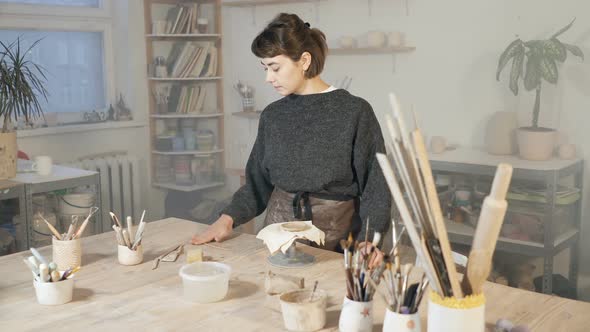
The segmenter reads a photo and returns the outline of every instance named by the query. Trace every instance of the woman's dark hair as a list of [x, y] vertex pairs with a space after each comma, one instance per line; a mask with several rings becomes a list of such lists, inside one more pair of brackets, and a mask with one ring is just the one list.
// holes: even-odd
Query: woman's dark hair
[[327, 47], [325, 35], [319, 29], [311, 27], [295, 14], [280, 13], [267, 26], [253, 41], [251, 47], [252, 52], [259, 58], [269, 58], [281, 55], [287, 56], [294, 61], [298, 61], [304, 52], [309, 52], [312, 58], [310, 66], [305, 73], [305, 78], [312, 78], [320, 74], [323, 70], [327, 54]]

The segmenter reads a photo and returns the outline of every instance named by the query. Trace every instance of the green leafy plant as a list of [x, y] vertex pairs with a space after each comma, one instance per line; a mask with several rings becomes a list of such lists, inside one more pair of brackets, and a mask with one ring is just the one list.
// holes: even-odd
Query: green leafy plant
[[538, 130], [538, 124], [540, 108], [540, 97], [543, 80], [552, 84], [556, 84], [558, 80], [558, 62], [562, 63], [566, 60], [568, 51], [575, 56], [580, 57], [583, 61], [584, 55], [581, 49], [577, 46], [561, 42], [557, 37], [567, 31], [574, 23], [575, 19], [566, 26], [558, 31], [549, 38], [544, 40], [537, 40], [523, 41], [519, 38], [510, 43], [500, 57], [497, 69], [496, 80], [500, 81], [500, 74], [506, 65], [512, 60], [512, 64], [509, 81], [509, 86], [514, 95], [518, 95], [519, 89], [519, 80], [523, 80], [524, 88], [528, 91], [536, 90], [536, 95], [533, 111], [532, 128]]
[[35, 41], [28, 49], [24, 50], [21, 47], [21, 41], [19, 36], [14, 42], [7, 44], [0, 41], [0, 117], [3, 117], [2, 133], [9, 132], [9, 125], [12, 121], [17, 122], [19, 118], [24, 117], [25, 123], [30, 123], [31, 120], [40, 116], [43, 114], [40, 102], [40, 98], [47, 100], [48, 93], [44, 85], [47, 79], [43, 68], [27, 59], [27, 56], [32, 49], [37, 46], [40, 40]]

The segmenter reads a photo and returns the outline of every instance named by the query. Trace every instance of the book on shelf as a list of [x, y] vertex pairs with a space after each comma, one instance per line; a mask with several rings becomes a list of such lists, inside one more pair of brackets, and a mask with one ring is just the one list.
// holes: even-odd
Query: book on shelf
[[200, 44], [189, 42], [182, 43], [180, 42], [173, 45], [168, 58], [168, 71], [173, 78], [202, 77], [213, 77], [217, 75], [218, 59], [218, 55], [217, 48], [211, 43]]
[[172, 87], [170, 95], [170, 102], [169, 109], [178, 114], [188, 114], [203, 113], [203, 108], [206, 96], [206, 90], [204, 87], [197, 85], [176, 85]]
[[195, 3], [196, 4], [179, 4], [169, 9], [166, 16], [167, 25], [166, 34], [191, 34], [198, 33], [197, 26], [197, 22], [199, 10], [199, 5]]

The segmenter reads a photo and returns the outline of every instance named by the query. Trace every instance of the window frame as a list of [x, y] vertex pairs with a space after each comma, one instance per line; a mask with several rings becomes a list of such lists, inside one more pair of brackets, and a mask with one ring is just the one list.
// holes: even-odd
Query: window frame
[[[101, 32], [103, 36], [103, 74], [105, 97], [105, 108], [98, 111], [106, 111], [116, 96], [116, 85], [113, 40], [113, 25], [111, 11], [111, 0], [100, 0], [100, 8], [52, 6], [29, 4], [0, 4], [0, 29], [37, 30], [42, 31], [46, 30], [82, 32]], [[77, 112], [67, 112], [72, 116], [82, 119], [84, 114], [87, 110], [81, 110]]]
[[89, 7], [57, 5], [28, 4], [10, 3], [0, 3], [0, 16], [7, 15], [20, 15], [45, 16], [81, 18], [100, 18], [111, 19], [111, 0], [99, 0], [99, 8]]

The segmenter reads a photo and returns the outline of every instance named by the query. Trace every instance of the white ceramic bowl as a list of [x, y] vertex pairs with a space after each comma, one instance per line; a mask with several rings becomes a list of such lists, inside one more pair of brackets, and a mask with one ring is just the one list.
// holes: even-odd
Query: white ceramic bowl
[[215, 302], [223, 299], [226, 295], [228, 291], [229, 278], [231, 271], [231, 267], [225, 264], [214, 262], [196, 262], [191, 264], [185, 265], [180, 269], [179, 274], [182, 277], [184, 297], [190, 301], [200, 303], [206, 303]]

